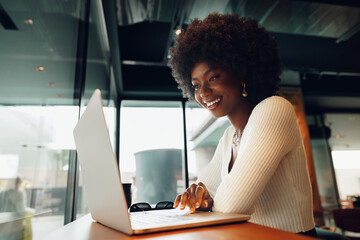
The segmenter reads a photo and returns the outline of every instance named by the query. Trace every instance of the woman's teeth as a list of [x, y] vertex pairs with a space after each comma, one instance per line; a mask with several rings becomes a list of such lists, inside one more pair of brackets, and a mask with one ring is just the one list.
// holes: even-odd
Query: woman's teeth
[[207, 106], [208, 107], [209, 107], [218, 102], [222, 99], [220, 98], [216, 99], [214, 101], [208, 102], [204, 102]]

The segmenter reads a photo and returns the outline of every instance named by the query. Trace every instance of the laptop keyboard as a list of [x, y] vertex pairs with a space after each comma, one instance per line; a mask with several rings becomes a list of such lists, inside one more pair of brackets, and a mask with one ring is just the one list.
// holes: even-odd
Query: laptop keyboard
[[193, 218], [188, 215], [169, 215], [157, 214], [146, 212], [135, 212], [130, 214], [130, 218], [131, 224], [133, 229], [140, 228], [145, 228], [148, 226], [150, 226], [176, 223], [180, 222], [184, 222], [185, 223], [193, 220]]

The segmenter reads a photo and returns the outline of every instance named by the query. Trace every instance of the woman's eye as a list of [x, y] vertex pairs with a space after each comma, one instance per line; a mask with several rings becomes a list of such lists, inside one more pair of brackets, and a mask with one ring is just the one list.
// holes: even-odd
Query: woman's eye
[[195, 90], [199, 88], [199, 85], [193, 85], [193, 87]]
[[209, 81], [212, 81], [218, 78], [219, 76], [220, 75], [215, 75], [211, 77], [210, 76]]

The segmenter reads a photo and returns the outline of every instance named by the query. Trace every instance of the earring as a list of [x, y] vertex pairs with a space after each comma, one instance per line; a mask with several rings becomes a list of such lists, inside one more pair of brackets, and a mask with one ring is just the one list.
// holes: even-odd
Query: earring
[[248, 94], [245, 88], [245, 83], [243, 83], [242, 86], [243, 90], [242, 91], [242, 95], [243, 97], [247, 97], [248, 95]]

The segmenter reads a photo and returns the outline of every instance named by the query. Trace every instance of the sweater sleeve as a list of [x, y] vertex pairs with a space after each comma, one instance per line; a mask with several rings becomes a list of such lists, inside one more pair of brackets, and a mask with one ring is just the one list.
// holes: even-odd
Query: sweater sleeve
[[235, 212], [247, 214], [252, 214], [254, 210], [254, 205], [263, 191], [266, 185], [276, 170], [277, 166], [286, 154], [296, 146], [298, 130], [298, 125], [294, 109], [288, 101], [280, 97], [271, 97], [258, 104], [254, 109], [249, 119], [243, 134], [237, 158], [231, 172], [223, 178], [221, 183], [218, 188], [214, 200], [214, 210], [222, 212]]

